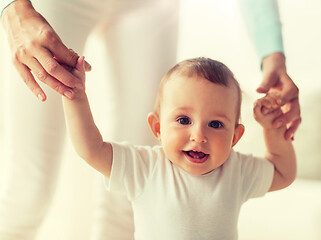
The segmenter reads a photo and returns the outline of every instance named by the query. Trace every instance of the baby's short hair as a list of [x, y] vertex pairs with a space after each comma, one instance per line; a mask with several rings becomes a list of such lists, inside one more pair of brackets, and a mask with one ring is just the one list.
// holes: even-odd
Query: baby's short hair
[[161, 80], [155, 106], [155, 111], [158, 115], [160, 112], [160, 106], [162, 95], [163, 89], [166, 82], [175, 74], [183, 76], [191, 77], [196, 75], [205, 79], [213, 83], [229, 87], [233, 84], [236, 86], [238, 96], [237, 97], [237, 105], [236, 124], [239, 124], [240, 119], [241, 105], [242, 97], [241, 90], [239, 84], [235, 78], [234, 75], [228, 67], [222, 63], [218, 61], [203, 57], [188, 59], [178, 63], [167, 72]]

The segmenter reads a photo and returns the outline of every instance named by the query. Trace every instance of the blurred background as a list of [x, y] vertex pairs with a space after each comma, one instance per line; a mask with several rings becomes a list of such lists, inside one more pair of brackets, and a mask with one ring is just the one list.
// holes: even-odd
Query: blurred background
[[[248, 201], [241, 210], [239, 225], [239, 239], [244, 240], [258, 239], [262, 240], [273, 239], [277, 240], [290, 239], [294, 240], [298, 239], [321, 240], [321, 109], [319, 105], [321, 101], [321, 27], [320, 0], [279, 0], [288, 72], [300, 90], [300, 101], [303, 121], [295, 136], [294, 145], [296, 149], [298, 161], [298, 179], [287, 189], [277, 192], [269, 193], [265, 197]], [[178, 52], [178, 61], [188, 58], [202, 56], [213, 58], [223, 62], [233, 71], [243, 90], [242, 121], [246, 128], [245, 134], [236, 147], [238, 151], [263, 156], [264, 148], [260, 128], [252, 116], [252, 106], [255, 99], [259, 97], [255, 90], [261, 80], [260, 64], [246, 32], [235, 0], [181, 0], [180, 22]], [[63, 164], [56, 195], [48, 215], [39, 232], [38, 240], [65, 240], [73, 239], [84, 240], [89, 238], [93, 206], [95, 185], [101, 178], [90, 168], [76, 156], [67, 138]], [[103, 45], [99, 42], [99, 38], [92, 36], [88, 42], [85, 55], [87, 59], [93, 66], [93, 71], [88, 74], [88, 79], [103, 79], [102, 75], [108, 75], [108, 60], [101, 55]], [[0, 86], [1, 96], [4, 96], [3, 84], [6, 79], [6, 72], [10, 60], [8, 46], [3, 31], [0, 35]], [[3, 98], [0, 98], [0, 151], [5, 140], [2, 136], [3, 130]], [[89, 85], [88, 90], [89, 98], [94, 102], [93, 112], [102, 107], [104, 103], [95, 102], [93, 89]], [[3, 162], [3, 158], [0, 158], [0, 175]], [[142, 89], [137, 89], [138, 94]]]

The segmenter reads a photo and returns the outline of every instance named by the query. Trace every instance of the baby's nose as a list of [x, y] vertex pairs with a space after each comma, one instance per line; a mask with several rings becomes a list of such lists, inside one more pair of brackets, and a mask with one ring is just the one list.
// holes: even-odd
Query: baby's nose
[[195, 126], [192, 131], [191, 135], [190, 136], [190, 141], [191, 141], [199, 143], [206, 143], [208, 141], [205, 133], [205, 128], [204, 130], [201, 126], [197, 127]]

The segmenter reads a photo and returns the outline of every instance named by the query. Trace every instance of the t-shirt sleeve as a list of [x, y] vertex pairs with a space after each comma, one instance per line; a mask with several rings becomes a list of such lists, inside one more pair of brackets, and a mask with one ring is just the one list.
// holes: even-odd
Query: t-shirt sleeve
[[144, 188], [148, 185], [150, 177], [152, 174], [157, 162], [158, 158], [157, 152], [154, 148], [146, 146], [147, 147], [136, 146], [125, 143], [112, 143], [113, 153], [113, 160], [110, 178], [105, 180], [106, 188], [110, 191], [121, 193], [126, 195], [130, 200], [135, 198], [143, 192]]
[[239, 154], [239, 157], [242, 163], [241, 169], [242, 181], [242, 186], [243, 202], [247, 201], [249, 198], [253, 198], [260, 197], [267, 193], [272, 183], [273, 178], [274, 174], [274, 165], [266, 159], [252, 156], [253, 155], [245, 155]]

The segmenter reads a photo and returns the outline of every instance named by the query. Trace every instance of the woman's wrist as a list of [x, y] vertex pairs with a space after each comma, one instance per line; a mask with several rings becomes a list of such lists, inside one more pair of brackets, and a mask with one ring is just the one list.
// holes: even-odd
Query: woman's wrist
[[29, 0], [1, 0], [0, 6], [1, 14], [1, 18], [6, 14], [9, 9], [14, 9], [22, 7], [32, 7], [31, 1]]
[[272, 70], [281, 69], [286, 71], [286, 62], [285, 55], [281, 52], [274, 52], [264, 58], [262, 62], [262, 71], [268, 70], [268, 69]]
[[16, 23], [20, 21], [24, 21], [27, 15], [30, 15], [31, 12], [35, 12], [34, 8], [29, 0], [15, 0], [4, 9], [3, 10], [1, 18], [1, 21], [5, 31], [9, 30], [10, 26], [15, 25], [14, 23]]

